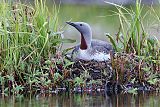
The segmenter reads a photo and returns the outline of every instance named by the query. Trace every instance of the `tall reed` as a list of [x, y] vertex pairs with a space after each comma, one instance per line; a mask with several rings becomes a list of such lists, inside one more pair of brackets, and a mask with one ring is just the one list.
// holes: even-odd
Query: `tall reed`
[[[58, 10], [54, 4], [53, 6], [53, 10], [51, 14], [48, 10], [48, 7], [46, 7], [46, 0], [35, 0], [34, 6], [30, 5], [23, 4], [19, 2], [18, 3], [3, 1], [0, 4], [0, 76], [1, 85], [3, 86], [5, 82], [9, 83], [7, 87], [12, 87], [13, 89], [15, 83], [15, 87], [19, 85], [25, 84], [29, 84], [35, 79], [34, 75], [43, 75], [43, 72], [39, 72], [45, 70], [42, 66], [46, 60], [56, 53], [58, 47], [62, 41], [61, 37], [59, 33], [57, 33], [58, 21]], [[12, 77], [12, 79], [8, 78]]]
[[[113, 46], [116, 51], [116, 57], [113, 61], [113, 68], [116, 72], [116, 78], [120, 78], [118, 79], [116, 80], [120, 82], [124, 81], [124, 76], [127, 75], [128, 82], [130, 82], [133, 80], [139, 81], [137, 83], [143, 84], [144, 81], [150, 83], [152, 83], [149, 81], [153, 81], [156, 77], [156, 82], [154, 81], [154, 84], [158, 84], [158, 80], [157, 76], [160, 71], [160, 43], [156, 36], [157, 35], [150, 35], [144, 26], [144, 20], [152, 15], [155, 16], [152, 20], [152, 21], [156, 20], [157, 22], [155, 23], [160, 23], [158, 14], [154, 11], [154, 8], [150, 8], [147, 10], [145, 10], [146, 14], [142, 14], [142, 11], [144, 11], [144, 5], [142, 5], [141, 0], [136, 0], [136, 4], [135, 7], [128, 8], [128, 7], [123, 6], [111, 3], [108, 4], [114, 5], [117, 9], [117, 13], [116, 10], [114, 13], [119, 17], [120, 27], [118, 32], [116, 35], [116, 39], [114, 39], [112, 35], [106, 34], [109, 38]], [[135, 75], [134, 77], [132, 76]]]

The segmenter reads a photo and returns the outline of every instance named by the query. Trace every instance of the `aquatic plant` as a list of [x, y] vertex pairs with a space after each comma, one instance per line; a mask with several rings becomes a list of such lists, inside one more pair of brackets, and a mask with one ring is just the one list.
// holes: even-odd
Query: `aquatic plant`
[[[56, 5], [53, 5], [52, 13], [48, 12], [48, 8], [46, 5], [46, 1], [40, 0], [34, 0], [34, 6], [27, 4], [23, 4], [19, 2], [12, 2], [2, 1], [0, 4], [0, 80], [1, 84], [0, 89], [1, 89], [1, 93], [5, 93], [8, 89], [10, 93], [11, 91], [16, 94], [22, 91], [30, 90], [31, 91], [35, 89], [35, 87], [39, 87], [42, 89], [48, 88], [51, 84], [52, 77], [48, 76], [53, 72], [59, 69], [50, 70], [52, 66], [57, 67], [58, 60], [48, 65], [46, 62], [57, 56], [58, 51], [60, 51], [60, 47], [62, 42], [69, 42], [71, 40], [63, 39], [62, 32], [58, 32], [57, 28], [58, 26], [58, 17], [59, 7], [56, 7]], [[56, 74], [55, 73], [53, 79], [55, 79]], [[71, 64], [67, 63], [66, 67]]]
[[[153, 35], [149, 35], [145, 29], [144, 25], [144, 21], [146, 17], [152, 14], [157, 17], [154, 17], [158, 24], [159, 22], [160, 24], [159, 17], [156, 13], [153, 8], [149, 8], [144, 15], [142, 14], [143, 8], [144, 7], [141, 3], [141, 0], [137, 0], [136, 3], [135, 8], [131, 8], [118, 5], [116, 4], [110, 3], [108, 3], [114, 5], [117, 9], [117, 13], [115, 10], [114, 14], [115, 14], [119, 17], [120, 27], [115, 39], [111, 35], [107, 34], [106, 35], [110, 40], [116, 52], [112, 59], [112, 65], [113, 69], [115, 72], [115, 79], [118, 83], [122, 84], [135, 84], [131, 86], [135, 86], [136, 83], [138, 87], [142, 87], [147, 88], [148, 84], [157, 86], [160, 80], [158, 79], [160, 70], [160, 43], [158, 39]], [[134, 83], [130, 82], [134, 80]], [[126, 87], [128, 86], [123, 86]]]

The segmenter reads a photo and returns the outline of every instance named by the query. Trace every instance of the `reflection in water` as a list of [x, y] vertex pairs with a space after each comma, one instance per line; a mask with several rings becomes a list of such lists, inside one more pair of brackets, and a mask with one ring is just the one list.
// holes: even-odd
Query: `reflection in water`
[[35, 99], [35, 97], [30, 99], [28, 98], [26, 98], [22, 101], [16, 101], [14, 97], [8, 98], [0, 99], [0, 107], [34, 107], [46, 107], [44, 106], [51, 107], [159, 107], [160, 103], [160, 98], [157, 93], [145, 93], [141, 92], [140, 94], [135, 95], [123, 93], [119, 94], [114, 94], [96, 93], [92, 93], [86, 94], [88, 93], [82, 94], [69, 94], [65, 93], [61, 94], [44, 96], [42, 95], [37, 95]]

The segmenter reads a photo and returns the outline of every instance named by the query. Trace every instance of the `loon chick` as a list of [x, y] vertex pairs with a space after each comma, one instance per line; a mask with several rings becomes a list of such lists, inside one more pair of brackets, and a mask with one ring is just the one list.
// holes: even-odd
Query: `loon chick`
[[74, 60], [80, 59], [83, 60], [87, 61], [91, 60], [100, 61], [106, 61], [110, 59], [110, 51], [114, 50], [113, 49], [112, 45], [109, 43], [104, 41], [98, 40], [92, 40], [92, 33], [91, 28], [88, 23], [82, 22], [65, 22], [68, 24], [74, 27], [80, 32], [81, 36], [81, 41], [79, 45], [75, 46], [71, 56], [73, 59]]

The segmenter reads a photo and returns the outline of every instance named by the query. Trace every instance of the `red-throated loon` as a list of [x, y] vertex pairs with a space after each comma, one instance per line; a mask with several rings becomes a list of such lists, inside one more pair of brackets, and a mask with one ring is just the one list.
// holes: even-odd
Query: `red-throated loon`
[[68, 24], [74, 27], [80, 32], [81, 36], [81, 41], [79, 45], [75, 46], [74, 50], [72, 52], [72, 58], [75, 59], [80, 59], [88, 61], [91, 60], [102, 61], [106, 61], [110, 59], [110, 51], [114, 50], [113, 49], [111, 44], [107, 42], [99, 40], [92, 40], [92, 33], [91, 28], [88, 23], [82, 22], [65, 22]]

